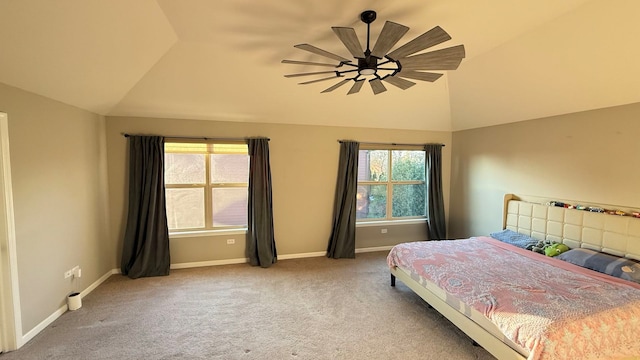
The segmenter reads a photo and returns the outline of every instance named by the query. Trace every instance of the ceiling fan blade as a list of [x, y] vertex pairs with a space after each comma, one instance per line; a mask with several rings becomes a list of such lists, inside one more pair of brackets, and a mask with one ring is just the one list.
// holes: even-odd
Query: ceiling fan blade
[[298, 44], [293, 47], [303, 50], [319, 55], [333, 59], [342, 62], [351, 62], [351, 60], [345, 58], [340, 56], [321, 49], [309, 44]]
[[405, 90], [416, 84], [416, 83], [394, 76], [386, 76], [382, 78], [382, 80], [387, 82], [402, 89], [403, 90]]
[[338, 76], [333, 76], [331, 77], [323, 78], [309, 81], [298, 83], [303, 85], [306, 84], [310, 84], [314, 83], [328, 80], [333, 79], [334, 79]]
[[465, 56], [465, 52], [463, 44], [456, 46], [404, 58], [398, 60], [402, 67], [402, 70], [453, 70], [457, 69], [461, 61]]
[[372, 56], [382, 59], [386, 54], [404, 35], [409, 29], [409, 27], [389, 21], [386, 21], [384, 26], [381, 32], [371, 53]]
[[398, 73], [394, 76], [405, 78], [407, 78], [419, 80], [433, 82], [440, 78], [443, 74], [427, 72], [409, 71], [405, 71], [403, 70]]
[[322, 91], [321, 93], [325, 93], [330, 92], [344, 85], [348, 82], [352, 80], [350, 79], [345, 79], [334, 85]]
[[452, 38], [443, 29], [437, 26], [432, 29], [410, 41], [387, 55], [390, 59], [396, 60], [400, 59], [420, 51], [444, 42], [449, 40]]
[[369, 82], [370, 84], [374, 94], [376, 94], [376, 95], [387, 90], [380, 80], [381, 79], [375, 78], [371, 80], [369, 80]]
[[286, 60], [286, 59], [281, 61], [281, 63], [289, 64], [306, 65], [321, 66], [334, 67], [336, 68], [340, 66], [340, 64], [337, 65], [333, 64], [326, 63], [308, 62], [304, 61]]
[[351, 88], [348, 93], [348, 95], [351, 94], [358, 93], [363, 85], [365, 81], [365, 79], [361, 79], [363, 80], [356, 80], [354, 84]]
[[342, 42], [345, 46], [355, 58], [364, 58], [364, 52], [358, 39], [355, 31], [353, 28], [345, 27], [332, 27], [332, 29], [337, 36]]
[[300, 73], [295, 74], [291, 74], [283, 75], [288, 78], [295, 77], [306, 76], [311, 75], [326, 74], [331, 73], [335, 73], [335, 71], [322, 71], [318, 72]]

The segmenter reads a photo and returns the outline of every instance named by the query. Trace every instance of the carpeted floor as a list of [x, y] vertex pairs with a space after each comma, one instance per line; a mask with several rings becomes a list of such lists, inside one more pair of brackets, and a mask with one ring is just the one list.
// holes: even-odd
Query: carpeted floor
[[84, 298], [82, 309], [67, 312], [18, 351], [0, 355], [0, 360], [29, 359], [439, 359], [495, 359], [481, 347], [473, 346], [471, 340], [399, 281], [395, 288], [390, 286], [385, 252], [357, 254], [357, 259], [332, 260], [323, 257], [280, 261], [270, 268], [264, 269], [243, 264], [179, 270], [173, 270], [170, 276], [132, 280], [116, 274]]

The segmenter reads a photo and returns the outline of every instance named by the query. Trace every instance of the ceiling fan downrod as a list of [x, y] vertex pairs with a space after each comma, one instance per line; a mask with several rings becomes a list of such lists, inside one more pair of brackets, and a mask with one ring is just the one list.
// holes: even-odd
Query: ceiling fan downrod
[[375, 11], [371, 10], [366, 10], [361, 13], [360, 17], [361, 21], [367, 24], [367, 44], [366, 51], [370, 53], [370, 24], [374, 21], [376, 20], [377, 15]]
[[360, 17], [361, 21], [367, 24], [366, 51], [365, 49], [364, 56], [366, 57], [358, 59], [358, 73], [363, 76], [370, 75], [375, 75], [377, 71], [377, 58], [371, 56], [370, 43], [370, 24], [376, 19], [377, 15], [375, 11], [371, 10], [366, 10], [361, 13]]

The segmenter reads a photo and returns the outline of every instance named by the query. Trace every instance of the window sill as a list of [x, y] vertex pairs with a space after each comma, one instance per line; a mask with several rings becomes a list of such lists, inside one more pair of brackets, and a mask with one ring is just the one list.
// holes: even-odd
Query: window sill
[[247, 231], [247, 228], [234, 228], [236, 229], [220, 230], [214, 230], [194, 231], [174, 232], [169, 234], [169, 239], [186, 238], [201, 237], [216, 236], [239, 235], [245, 235]]
[[416, 224], [423, 224], [427, 222], [427, 219], [407, 219], [405, 220], [394, 220], [372, 221], [368, 221], [356, 222], [356, 227], [363, 227], [384, 226], [407, 225]]

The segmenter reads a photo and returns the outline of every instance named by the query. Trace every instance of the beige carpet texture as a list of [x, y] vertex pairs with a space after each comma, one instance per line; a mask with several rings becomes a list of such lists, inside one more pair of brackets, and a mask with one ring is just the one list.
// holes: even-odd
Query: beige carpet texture
[[132, 280], [120, 275], [114, 275], [83, 299], [81, 308], [64, 314], [19, 350], [0, 355], [0, 360], [63, 359], [440, 359], [495, 359], [481, 347], [474, 346], [469, 338], [399, 281], [395, 287], [391, 287], [385, 252], [357, 254], [357, 258], [336, 260], [323, 257], [288, 260], [282, 260], [268, 269], [242, 264], [175, 270], [168, 276]]

